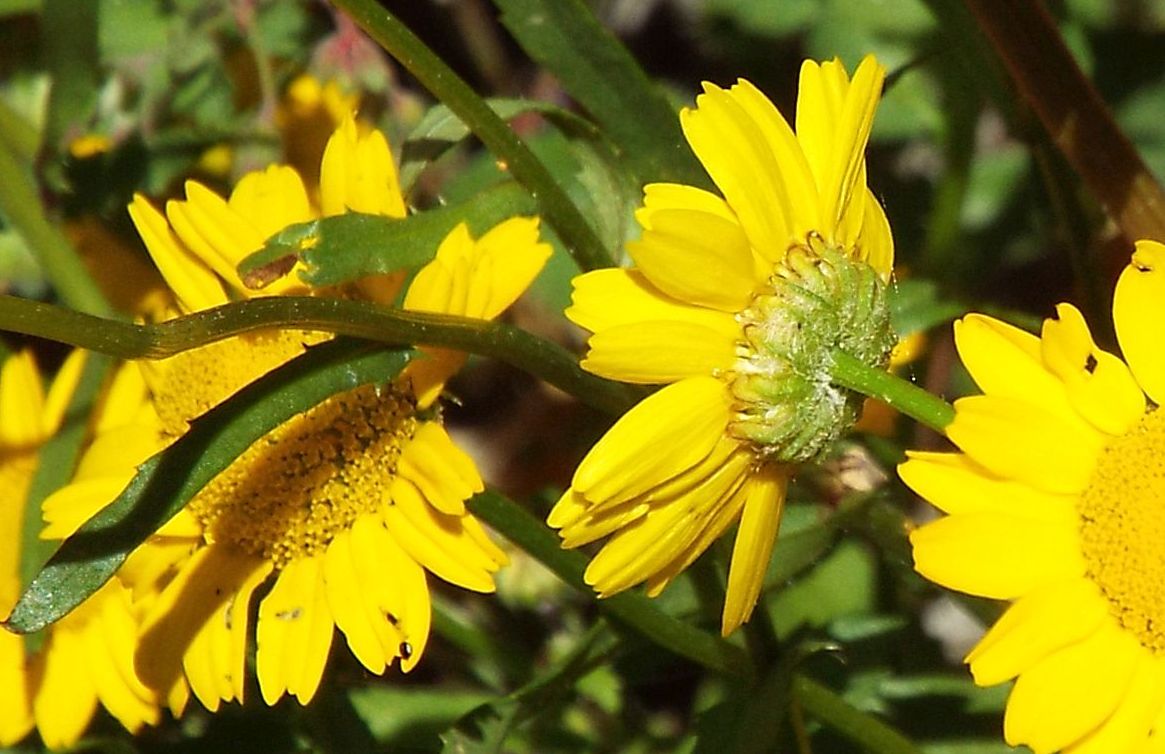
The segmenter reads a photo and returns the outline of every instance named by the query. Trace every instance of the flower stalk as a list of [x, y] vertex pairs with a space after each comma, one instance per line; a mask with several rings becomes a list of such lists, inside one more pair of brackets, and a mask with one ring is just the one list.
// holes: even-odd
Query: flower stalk
[[834, 384], [853, 390], [886, 403], [906, 415], [941, 433], [954, 420], [954, 409], [946, 401], [887, 371], [867, 364], [841, 349], [833, 349], [831, 353], [830, 379]]

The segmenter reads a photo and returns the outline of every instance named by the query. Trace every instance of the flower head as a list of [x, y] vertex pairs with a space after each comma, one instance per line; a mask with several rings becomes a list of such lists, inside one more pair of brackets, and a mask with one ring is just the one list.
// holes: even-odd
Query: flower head
[[645, 581], [654, 596], [739, 519], [721, 628], [726, 635], [748, 618], [757, 600], [775, 538], [791, 463], [813, 458], [854, 421], [861, 399], [828, 382], [829, 351], [839, 347], [870, 364], [884, 365], [892, 345], [884, 294], [894, 250], [885, 214], [866, 185], [864, 152], [884, 73], [872, 57], [864, 59], [851, 81], [840, 61], [802, 65], [795, 131], [762, 93], [743, 79], [727, 90], [707, 83], [694, 108], [680, 113], [685, 136], [723, 196], [682, 184], [647, 185], [643, 207], [637, 214], [643, 237], [627, 247], [635, 267], [591, 272], [576, 279], [569, 318], [592, 332], [583, 366], [594, 373], [628, 382], [666, 385], [619, 420], [582, 461], [567, 492], [549, 515], [569, 548], [611, 536], [586, 571], [586, 580], [605, 596]]
[[[398, 658], [404, 672], [415, 666], [424, 651], [431, 621], [427, 574], [480, 593], [494, 590], [493, 575], [507, 560], [463, 504], [484, 485], [472, 459], [448, 437], [434, 402], [461, 359], [435, 350], [388, 384], [366, 386], [336, 395], [278, 427], [240, 456], [127, 561], [120, 574], [146, 612], [136, 668], [152, 688], [168, 688], [184, 675], [195, 695], [212, 711], [224, 700], [242, 699], [250, 600], [262, 583], [272, 582], [258, 607], [256, 668], [262, 697], [271, 705], [288, 692], [305, 704], [316, 693], [337, 626], [354, 655], [372, 672], [381, 673]], [[405, 212], [387, 143], [379, 132], [359, 133], [350, 118], [335, 132], [322, 158], [319, 207], [312, 204], [296, 171], [280, 166], [247, 175], [226, 200], [196, 183], [187, 184], [185, 201], [170, 201], [164, 216], [139, 196], [129, 210], [181, 311], [196, 311], [239, 297], [308, 291], [297, 279], [284, 279], [260, 293], [246, 289], [235, 271], [239, 261], [288, 224], [352, 210], [401, 217]], [[179, 437], [193, 420], [254, 379], [283, 364], [327, 336], [299, 331], [265, 331], [232, 338], [141, 367], [145, 380], [137, 435], [154, 439], [130, 454], [102, 444], [105, 463], [92, 463], [93, 475], [46, 503], [53, 531], [66, 535], [128, 481], [141, 458]], [[475, 239], [463, 224], [447, 236], [430, 264], [418, 272], [404, 298], [405, 308], [493, 319], [523, 292], [549, 256], [550, 248], [538, 240], [538, 219], [514, 217]], [[377, 278], [366, 290], [381, 301], [395, 297], [402, 278]]]
[[988, 317], [971, 314], [956, 324], [955, 337], [961, 359], [984, 394], [959, 400], [947, 433], [961, 453], [912, 453], [898, 471], [905, 482], [947, 515], [912, 532], [916, 568], [926, 577], [949, 588], [1013, 603], [966, 658], [977, 684], [992, 685], [1016, 678], [1005, 713], [1004, 734], [1011, 745], [1027, 744], [1036, 752], [1159, 752], [1165, 744], [1165, 554], [1161, 544], [1165, 522], [1165, 416], [1158, 407], [1165, 401], [1165, 361], [1158, 336], [1165, 309], [1165, 244], [1142, 240], [1117, 285], [1112, 315], [1125, 361], [1097, 347], [1080, 312], [1062, 303], [1037, 337]]
[[[138, 614], [131, 606], [128, 590], [112, 581], [43, 633], [41, 646], [30, 656], [24, 637], [0, 630], [0, 746], [12, 745], [36, 727], [46, 745], [53, 749], [71, 746], [79, 739], [101, 704], [131, 732], [160, 720], [159, 696], [144, 686], [133, 671], [133, 654], [137, 636]], [[69, 356], [46, 394], [30, 351], [10, 356], [0, 368], [0, 414], [5, 417], [0, 429], [0, 489], [5, 490], [0, 509], [0, 535], [7, 544], [0, 551], [0, 615], [7, 615], [17, 601], [21, 586], [21, 558], [25, 502], [36, 467], [38, 450], [58, 428], [83, 366], [83, 353], [78, 351]], [[110, 419], [103, 409], [97, 421]]]

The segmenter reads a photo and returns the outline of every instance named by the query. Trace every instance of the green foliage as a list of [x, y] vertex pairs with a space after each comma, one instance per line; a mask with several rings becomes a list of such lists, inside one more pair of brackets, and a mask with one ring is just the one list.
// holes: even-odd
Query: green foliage
[[[928, 617], [939, 592], [915, 574], [907, 532], [926, 515], [893, 474], [906, 449], [939, 447], [930, 433], [950, 419], [948, 399], [976, 390], [948, 342], [952, 320], [982, 310], [1033, 331], [1059, 300], [1085, 309], [1103, 346], [1112, 277], [1129, 259], [1125, 243], [1015, 88], [962, 2], [954, 0], [720, 0], [650, 3], [519, 0], [449, 3], [277, 0], [0, 0], [0, 291], [26, 298], [0, 297], [0, 358], [28, 345], [50, 366], [61, 359], [52, 341], [94, 349], [61, 430], [44, 445], [27, 495], [20, 580], [27, 588], [7, 622], [23, 632], [43, 628], [101, 585], [138, 545], [258, 437], [337, 392], [392, 380], [424, 345], [475, 354], [436, 411], [488, 468], [490, 487], [466, 504], [503, 541], [511, 560], [493, 596], [465, 595], [433, 579], [433, 636], [416, 671], [370, 677], [338, 639], [317, 698], [305, 709], [288, 699], [269, 709], [249, 687], [246, 702], [212, 714], [198, 707], [133, 737], [102, 712], [77, 750], [144, 753], [199, 750], [562, 754], [695, 752], [1002, 754], [1001, 721], [1009, 685], [979, 689], [960, 664], [956, 629]], [[869, 147], [868, 178], [893, 227], [897, 268], [887, 292], [896, 336], [925, 335], [927, 347], [906, 369], [919, 403], [893, 378], [903, 413], [884, 431], [857, 434], [819, 464], [798, 469], [753, 622], [727, 639], [718, 634], [731, 532], [654, 600], [635, 590], [598, 600], [583, 576], [592, 550], [564, 551], [542, 520], [592, 441], [653, 387], [615, 385], [578, 367], [583, 337], [562, 315], [578, 272], [628, 260], [644, 184], [670, 181], [715, 189], [684, 140], [676, 105], [691, 105], [702, 81], [754, 80], [791, 118], [800, 59], [840, 57], [850, 68], [873, 52], [890, 72]], [[256, 298], [162, 322], [168, 315], [121, 309], [110, 280], [147, 292], [154, 282], [91, 253], [77, 232], [81, 219], [97, 222], [134, 262], [147, 259], [123, 207], [138, 192], [161, 208], [193, 178], [225, 196], [247, 171], [287, 159], [304, 177], [312, 202], [331, 114], [296, 115], [288, 87], [303, 72], [329, 79], [358, 102], [362, 128], [378, 127], [390, 136], [409, 212], [401, 219], [351, 213], [286, 227], [245, 258], [238, 271], [257, 290], [288, 273], [337, 296]], [[186, 435], [142, 465], [122, 494], [56, 551], [39, 539], [41, 502], [73, 476], [113, 358], [154, 359], [262, 327], [298, 327], [344, 335], [273, 371], [194, 422]], [[506, 218], [538, 214], [555, 254], [504, 324], [412, 313], [345, 298], [365, 276], [419, 270], [457, 223], [479, 235]], [[1048, 5], [1068, 46], [1154, 174], [1165, 177], [1165, 63], [1165, 17], [1154, 3], [1066, 0]], [[968, 621], [991, 622], [1002, 607], [988, 600], [956, 598]], [[857, 373], [833, 381], [875, 396], [880, 388]], [[306, 162], [294, 143], [324, 123]], [[13, 751], [43, 751], [34, 735]]]

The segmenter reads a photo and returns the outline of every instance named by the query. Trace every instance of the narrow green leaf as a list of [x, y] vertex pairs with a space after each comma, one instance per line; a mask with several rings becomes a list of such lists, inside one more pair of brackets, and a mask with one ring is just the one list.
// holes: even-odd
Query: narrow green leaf
[[142, 464], [124, 492], [65, 541], [21, 597], [4, 626], [20, 634], [38, 630], [68, 613], [109, 579], [134, 549], [184, 506], [204, 486], [257, 440], [290, 418], [334, 394], [364, 385], [391, 381], [412, 358], [412, 351], [387, 350], [348, 340], [335, 340], [311, 348], [304, 354], [243, 388], [237, 394], [196, 420], [180, 439]]
[[708, 187], [709, 180], [689, 149], [682, 134], [677, 113], [623, 45], [599, 23], [581, 0], [493, 0], [502, 13], [501, 21], [533, 60], [554, 74], [569, 94], [589, 113], [616, 145], [640, 184], [656, 181], [670, 181]]
[[852, 706], [839, 695], [816, 681], [804, 675], [798, 675], [793, 682], [793, 690], [795, 698], [809, 715], [866, 751], [875, 754], [921, 754], [921, 750], [901, 733], [886, 723]]
[[453, 228], [463, 221], [477, 237], [507, 218], [536, 213], [536, 205], [527, 192], [513, 182], [506, 182], [482, 192], [469, 201], [415, 214], [402, 219], [358, 213], [349, 213], [290, 226], [269, 238], [264, 248], [246, 257], [239, 265], [240, 274], [247, 285], [258, 288], [289, 272], [297, 259], [304, 263], [304, 269], [298, 273], [303, 281], [314, 287], [334, 285], [374, 274], [416, 269], [432, 259], [439, 245]]
[[942, 296], [937, 285], [932, 281], [920, 279], [908, 279], [895, 282], [889, 289], [889, 302], [891, 310], [891, 322], [895, 332], [900, 338], [916, 332], [922, 332], [950, 321], [967, 312], [965, 307]]

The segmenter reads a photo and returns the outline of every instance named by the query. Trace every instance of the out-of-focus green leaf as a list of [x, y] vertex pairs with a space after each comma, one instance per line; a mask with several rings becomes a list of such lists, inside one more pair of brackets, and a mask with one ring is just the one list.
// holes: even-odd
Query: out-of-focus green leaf
[[767, 603], [775, 627], [780, 637], [786, 637], [801, 625], [823, 626], [835, 618], [843, 615], [869, 611], [874, 608], [876, 574], [873, 559], [862, 545], [848, 540], [839, 543], [832, 553], [796, 582], [774, 596]]
[[374, 274], [416, 269], [432, 259], [440, 243], [456, 225], [464, 221], [475, 236], [480, 235], [506, 218], [534, 213], [535, 205], [529, 194], [515, 184], [507, 182], [481, 193], [467, 202], [418, 213], [402, 219], [357, 213], [350, 213], [290, 226], [269, 239], [265, 247], [244, 259], [239, 266], [240, 273], [250, 286], [259, 287], [287, 273], [297, 259], [305, 265], [299, 273], [302, 280], [314, 287], [333, 285]]
[[[469, 135], [469, 128], [445, 105], [438, 104], [430, 108], [405, 139], [401, 148], [400, 183], [406, 192], [426, 166]], [[510, 120], [523, 114], [537, 113], [569, 136], [591, 140], [601, 140], [605, 137], [592, 123], [553, 104], [536, 100], [494, 98], [484, 100], [501, 119]]]
[[185, 505], [197, 492], [262, 436], [287, 420], [332, 395], [364, 385], [391, 381], [412, 358], [412, 350], [386, 350], [362, 342], [338, 339], [309, 349], [306, 353], [241, 389], [237, 394], [192, 422], [189, 430], [180, 439], [142, 464], [126, 490], [64, 542], [19, 600], [4, 625], [20, 633], [36, 631], [66, 614], [109, 579], [133, 549]]
[[440, 745], [438, 735], [447, 729], [456, 721], [474, 709], [493, 700], [493, 696], [485, 692], [445, 688], [431, 689], [377, 684], [351, 690], [348, 694], [355, 711], [367, 726], [373, 737], [380, 743], [395, 747], [434, 749]]
[[747, 34], [756, 34], [774, 37], [783, 37], [798, 33], [809, 27], [820, 13], [823, 4], [818, 0], [787, 0], [777, 4], [769, 0], [705, 0], [705, 11], [711, 18], [730, 22]]
[[8, 16], [39, 12], [41, 10], [44, 0], [0, 0], [0, 20]]
[[501, 21], [531, 58], [556, 76], [564, 88], [594, 119], [617, 146], [639, 184], [655, 181], [670, 181], [702, 186], [709, 181], [684, 141], [676, 113], [660, 90], [646, 75], [624, 46], [599, 24], [582, 0], [493, 0], [502, 12]]
[[918, 332], [924, 332], [944, 322], [948, 322], [965, 313], [965, 307], [942, 296], [938, 286], [932, 281], [920, 279], [907, 279], [894, 282], [890, 289], [891, 324], [899, 338]]
[[108, 64], [138, 55], [155, 55], [166, 47], [170, 22], [161, 2], [157, 0], [99, 0], [100, 7], [99, 28], [99, 41], [102, 61]]
[[35, 257], [21, 235], [11, 230], [0, 230], [0, 278], [6, 285], [11, 286], [24, 295], [36, 295], [43, 292], [44, 284], [43, 272]]
[[100, 81], [98, 42], [99, 0], [45, 0], [40, 19], [44, 58], [52, 80], [49, 98], [48, 115], [42, 144], [51, 151], [63, 148], [62, 140], [78, 136], [91, 115], [97, 98]]

